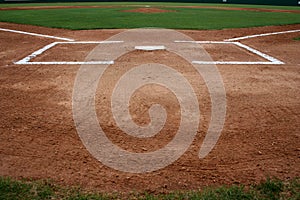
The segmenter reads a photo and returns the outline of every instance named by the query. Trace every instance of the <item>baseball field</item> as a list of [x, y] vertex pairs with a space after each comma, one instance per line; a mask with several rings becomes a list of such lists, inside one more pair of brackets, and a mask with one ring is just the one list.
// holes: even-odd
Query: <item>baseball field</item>
[[300, 32], [300, 7], [221, 4], [181, 3], [118, 2], [87, 3], [44, 3], [0, 4], [0, 199], [300, 199]]

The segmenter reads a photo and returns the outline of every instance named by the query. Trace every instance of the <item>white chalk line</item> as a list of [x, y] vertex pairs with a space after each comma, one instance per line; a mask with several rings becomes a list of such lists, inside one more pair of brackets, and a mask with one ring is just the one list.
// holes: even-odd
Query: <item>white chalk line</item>
[[34, 33], [22, 31], [15, 30], [9, 29], [0, 28], [0, 31], [3, 31], [16, 33], [28, 35], [41, 37], [55, 39], [69, 41], [74, 41], [74, 39], [65, 38], [63, 37], [59, 37], [47, 35]]
[[279, 65], [283, 63], [267, 62], [256, 62], [240, 61], [192, 61], [192, 64], [207, 65]]
[[36, 51], [24, 58], [14, 63], [17, 64], [26, 64], [32, 59], [36, 57], [44, 52], [49, 49], [53, 47], [58, 43], [56, 42], [54, 42]]
[[113, 44], [122, 43], [125, 41], [74, 41], [70, 42], [57, 42], [57, 44]]
[[261, 52], [255, 49], [243, 44], [239, 42], [225, 41], [173, 41], [176, 43], [186, 43], [205, 44], [232, 44], [237, 46], [261, 57], [269, 61], [267, 62], [251, 62], [245, 61], [247, 62], [241, 61], [192, 61], [192, 63], [197, 64], [201, 64], [205, 65], [208, 64], [227, 65], [255, 65], [262, 64], [260, 65], [271, 64], [277, 65], [281, 64], [285, 64], [285, 63], [271, 56]]
[[37, 64], [42, 65], [40, 64], [55, 65], [64, 65], [69, 64], [67, 65], [72, 65], [79, 64], [77, 65], [88, 64], [90, 65], [95, 64], [104, 64], [104, 65], [108, 64], [112, 64], [115, 62], [113, 61], [93, 61], [85, 62], [61, 61], [45, 62], [47, 61], [37, 62], [31, 62], [30, 60], [40, 55], [51, 48], [58, 44], [112, 44], [121, 43], [124, 41], [76, 41], [78, 42], [73, 41], [71, 42], [54, 42], [36, 51], [22, 59], [16, 62], [13, 63], [16, 64], [31, 64], [29, 65]]
[[[267, 60], [267, 62], [263, 62], [259, 61], [255, 62], [247, 61], [193, 61], [192, 64], [200, 64], [207, 65], [205, 64], [228, 65], [279, 65], [285, 63], [271, 56], [261, 52], [255, 49], [243, 44], [239, 42], [221, 41], [177, 41], [173, 41], [176, 43], [185, 43], [208, 44], [232, 44], [237, 46], [250, 52], [263, 58]], [[34, 52], [28, 56], [24, 58], [19, 61], [15, 62], [15, 64], [31, 64], [29, 65], [37, 64], [42, 65], [40, 64], [51, 65], [80, 65], [87, 64], [91, 65], [96, 64], [113, 64], [115, 61], [93, 61], [89, 62], [57, 61], [53, 61], [48, 62], [48, 61], [35, 62], [29, 61], [58, 44], [115, 44], [125, 42], [123, 41], [72, 41], [70, 42], [54, 42]], [[166, 48], [163, 46], [136, 46], [135, 49], [145, 49], [151, 48], [152, 50], [157, 48], [162, 49]]]
[[298, 32], [300, 32], [300, 30], [291, 30], [287, 31], [275, 32], [270, 33], [260, 34], [245, 36], [242, 37], [227, 39], [223, 41], [234, 41], [243, 40], [251, 38], [262, 37], [273, 35], [284, 34]]
[[[186, 43], [209, 44], [234, 44], [251, 52], [259, 56], [264, 58], [271, 62], [248, 62], [232, 61], [228, 62], [224, 61], [216, 61], [212, 62], [200, 61], [193, 61], [193, 63], [198, 64], [284, 64], [283, 62], [273, 57], [252, 48], [239, 42], [233, 42], [236, 41], [241, 40], [258, 37], [262, 37], [272, 35], [284, 34], [289, 33], [300, 32], [300, 30], [288, 30], [290, 31], [285, 31], [269, 33], [252, 35], [235, 38], [228, 39], [223, 41], [182, 41], [178, 40], [173, 42], [178, 43]], [[100, 63], [106, 64], [114, 61], [104, 61], [82, 62], [64, 62], [66, 61], [60, 62], [28, 62], [33, 58], [41, 54], [47, 50], [51, 48], [57, 44], [100, 44], [121, 43], [124, 41], [74, 41], [74, 39], [53, 36], [47, 35], [28, 32], [9, 29], [0, 28], [0, 31], [3, 31], [23, 34], [47, 38], [64, 40], [69, 42], [55, 42], [48, 45], [24, 58], [19, 61], [15, 62], [15, 64], [86, 64], [102, 64]], [[137, 46], [137, 49], [140, 49], [140, 46]], [[141, 48], [144, 49], [144, 47]]]
[[36, 65], [109, 65], [114, 64], [114, 61], [93, 61], [83, 62], [73, 61], [75, 62], [71, 61], [54, 61], [52, 62], [44, 61], [42, 62], [33, 62], [19, 63], [14, 63], [17, 64]]
[[225, 41], [192, 41], [178, 40], [173, 41], [176, 43], [188, 43], [203, 44], [233, 44], [233, 42]]
[[271, 56], [261, 52], [248, 46], [243, 44], [239, 42], [234, 42], [234, 44], [249, 51], [250, 52], [251, 52], [259, 56], [264, 58], [269, 61], [275, 64], [284, 64], [283, 62]]

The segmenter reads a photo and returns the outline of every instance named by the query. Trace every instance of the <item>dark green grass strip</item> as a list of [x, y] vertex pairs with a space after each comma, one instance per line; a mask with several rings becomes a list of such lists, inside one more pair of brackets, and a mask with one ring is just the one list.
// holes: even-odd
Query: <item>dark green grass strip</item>
[[0, 177], [0, 199], [11, 200], [27, 200], [62, 199], [74, 200], [95, 199], [125, 199], [166, 200], [188, 199], [211, 200], [254, 200], [252, 199], [271, 200], [284, 199], [296, 200], [300, 199], [300, 179], [295, 179], [285, 182], [275, 178], [271, 179], [268, 179], [260, 184], [247, 187], [241, 185], [223, 186], [216, 188], [207, 188], [201, 191], [183, 191], [171, 192], [167, 194], [155, 194], [131, 192], [127, 194], [113, 193], [115, 194], [108, 194], [87, 192], [77, 187], [62, 187], [54, 184], [50, 181], [18, 181], [3, 177]]
[[67, 2], [63, 3], [37, 3], [5, 4], [6, 3], [0, 4], [0, 7], [17, 7], [38, 6], [94, 6], [111, 5], [118, 6], [137, 5], [141, 5], [162, 6], [205, 6], [224, 7], [230, 7], [251, 8], [260, 8], [273, 9], [294, 10], [300, 10], [300, 6], [282, 6], [260, 5], [256, 5], [234, 4], [221, 4], [199, 3], [181, 3], [161, 2]]
[[18, 10], [0, 11], [0, 21], [49, 27], [70, 29], [74, 30], [85, 29], [102, 29], [125, 28], [134, 28], [153, 27], [177, 29], [213, 29], [236, 28], [253, 27], [275, 25], [297, 24], [300, 23], [300, 14], [290, 13], [263, 12], [243, 11], [222, 10], [210, 9], [168, 8], [176, 11], [177, 12], [155, 13], [141, 13], [121, 12], [122, 10], [134, 8], [77, 8], [75, 9], [58, 9], [36, 10]]

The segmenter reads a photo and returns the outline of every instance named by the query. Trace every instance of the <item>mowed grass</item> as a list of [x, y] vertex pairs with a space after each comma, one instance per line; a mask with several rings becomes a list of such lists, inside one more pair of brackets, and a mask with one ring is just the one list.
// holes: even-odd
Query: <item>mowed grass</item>
[[300, 199], [300, 179], [294, 179], [288, 182], [283, 182], [278, 179], [268, 179], [260, 184], [251, 186], [246, 188], [246, 187], [240, 185], [228, 186], [224, 186], [216, 188], [207, 188], [201, 191], [179, 191], [166, 194], [160, 194], [138, 193], [133, 192], [126, 194], [120, 194], [116, 193], [112, 194], [105, 194], [88, 192], [84, 191], [78, 187], [70, 187], [68, 188], [59, 186], [54, 184], [49, 181], [21, 181], [13, 180], [9, 178], [1, 177], [0, 180], [0, 199], [11, 200], [32, 200], [55, 199], [81, 200], [88, 199], [108, 199], [131, 199], [160, 200], [179, 200], [183, 199], [216, 200], [250, 200], [254, 199], [269, 200], [285, 199], [296, 200]]
[[253, 27], [275, 25], [298, 24], [300, 23], [300, 14], [294, 13], [266, 12], [244, 11], [222, 10], [203, 8], [178, 8], [170, 7], [161, 9], [168, 9], [176, 12], [154, 13], [141, 13], [123, 12], [121, 11], [138, 8], [137, 7], [127, 7], [101, 8], [80, 8], [60, 9], [30, 10], [4, 10], [0, 11], [0, 21], [49, 27], [56, 28], [62, 28], [75, 30], [86, 29], [106, 29], [156, 27], [160, 28], [181, 29], [195, 29], [197, 30], [235, 28]]
[[196, 3], [164, 2], [59, 2], [57, 3], [8, 3], [10, 4], [4, 3], [0, 4], [0, 8], [3, 7], [18, 7], [39, 6], [105, 6], [109, 5], [118, 6], [135, 6], [139, 5], [144, 6], [148, 5], [153, 6], [168, 6], [166, 7], [175, 6], [204, 6], [225, 7], [229, 7], [250, 8], [260, 8], [271, 9], [292, 10], [300, 10], [300, 6], [283, 6], [261, 5], [240, 4], [216, 3]]

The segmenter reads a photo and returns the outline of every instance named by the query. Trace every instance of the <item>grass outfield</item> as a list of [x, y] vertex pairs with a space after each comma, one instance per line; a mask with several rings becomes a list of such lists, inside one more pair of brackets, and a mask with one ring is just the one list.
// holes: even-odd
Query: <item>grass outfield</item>
[[47, 199], [68, 199], [73, 200], [96, 199], [100, 200], [118, 199], [131, 199], [160, 200], [191, 199], [208, 200], [254, 200], [252, 199], [270, 200], [285, 199], [296, 200], [300, 199], [300, 179], [295, 179], [288, 182], [283, 182], [277, 179], [268, 179], [258, 185], [252, 186], [246, 189], [244, 186], [237, 186], [237, 185], [228, 187], [208, 188], [201, 191], [197, 191], [175, 192], [167, 194], [157, 194], [159, 195], [140, 193], [136, 193], [126, 194], [126, 196], [117, 193], [113, 194], [87, 193], [79, 188], [64, 188], [47, 181], [18, 181], [7, 178], [0, 177], [0, 199], [11, 200], [26, 200], [26, 199], [30, 200], [34, 199], [38, 200]]
[[[20, 5], [30, 6], [79, 5], [126, 5], [129, 7], [99, 8], [78, 8], [60, 9], [30, 10], [4, 10], [0, 11], [0, 21], [49, 27], [70, 29], [74, 30], [87, 29], [102, 29], [154, 27], [176, 29], [193, 29], [197, 30], [212, 29], [239, 28], [275, 25], [300, 24], [300, 14], [296, 13], [265, 12], [245, 11], [221, 10], [206, 8], [175, 8], [170, 6], [183, 4], [153, 3], [150, 5], [163, 6], [169, 6], [162, 9], [174, 10], [177, 12], [155, 13], [148, 14], [142, 13], [121, 12], [124, 10], [134, 9], [133, 5], [142, 4], [140, 3], [90, 3], [61, 3], [59, 4], [13, 4], [13, 6], [22, 6]], [[274, 8], [274, 6], [253, 6], [245, 5], [211, 4], [184, 4], [187, 5], [227, 6], [236, 7]], [[282, 7], [275, 8], [286, 9], [294, 9], [298, 7]], [[12, 4], [1, 4], [2, 7], [8, 6], [12, 6]]]
[[160, 2], [75, 2], [69, 3], [71, 2], [68, 2], [64, 3], [30, 3], [6, 4], [4, 3], [0, 4], [0, 8], [3, 7], [18, 7], [39, 6], [72, 6], [70, 5], [79, 6], [91, 6], [112, 5], [118, 6], [135, 5], [139, 5], [166, 6], [209, 6], [224, 7], [228, 7], [249, 8], [259, 8], [274, 9], [295, 10], [300, 10], [300, 6], [280, 6], [262, 5], [258, 5], [236, 4], [220, 4], [214, 3], [216, 4], [206, 3], [182, 3]]

